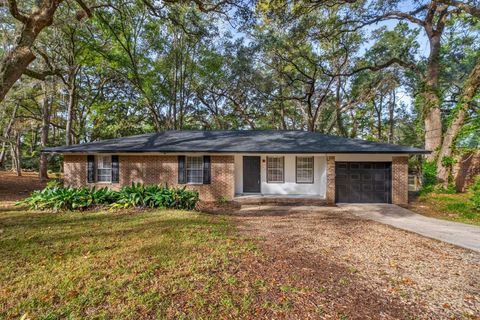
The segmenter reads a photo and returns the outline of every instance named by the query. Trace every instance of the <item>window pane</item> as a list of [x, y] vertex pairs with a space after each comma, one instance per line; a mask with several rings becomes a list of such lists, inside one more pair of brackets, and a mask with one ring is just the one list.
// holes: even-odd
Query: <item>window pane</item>
[[100, 182], [111, 182], [112, 167], [111, 162], [111, 156], [98, 156], [97, 159], [97, 181]]
[[203, 157], [186, 157], [186, 167], [187, 183], [203, 184]]
[[314, 158], [312, 157], [297, 157], [296, 162], [297, 167], [296, 170], [296, 175], [297, 175], [296, 179], [298, 183], [313, 183], [314, 162]]
[[284, 182], [284, 157], [267, 157], [267, 182]]

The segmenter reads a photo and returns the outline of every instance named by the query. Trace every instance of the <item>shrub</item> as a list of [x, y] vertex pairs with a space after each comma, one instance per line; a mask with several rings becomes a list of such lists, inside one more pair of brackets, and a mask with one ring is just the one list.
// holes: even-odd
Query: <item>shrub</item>
[[52, 179], [47, 182], [47, 188], [59, 188], [63, 187], [63, 180], [61, 179]]
[[18, 203], [20, 204], [24, 204], [33, 209], [76, 210], [81, 210], [92, 206], [108, 204], [116, 199], [113, 191], [103, 188], [97, 190], [94, 188], [75, 188], [69, 187], [65, 188], [61, 187], [46, 187], [44, 190], [33, 192], [30, 197]]
[[137, 183], [127, 187], [122, 188], [119, 193], [119, 199], [113, 204], [113, 208], [118, 207], [122, 208], [133, 207], [167, 208], [182, 209], [190, 210], [194, 208], [199, 199], [199, 195], [197, 191], [187, 190], [185, 188], [179, 188], [163, 187], [155, 185], [147, 186]]
[[421, 194], [425, 194], [429, 193], [433, 191], [437, 183], [437, 166], [435, 162], [436, 161], [425, 161], [422, 166], [423, 178], [422, 188], [420, 192]]
[[[423, 180], [422, 187], [420, 191], [420, 195], [426, 195], [432, 192], [442, 193], [449, 194], [455, 194], [456, 190], [455, 185], [451, 182], [452, 178], [449, 176], [449, 182], [446, 188], [442, 185], [438, 185], [437, 174], [437, 165], [435, 161], [424, 161], [422, 167], [423, 176]], [[454, 161], [452, 157], [444, 157], [441, 162], [445, 165], [453, 165]]]
[[123, 188], [119, 191], [113, 191], [106, 188], [97, 189], [93, 188], [66, 188], [54, 186], [48, 187], [41, 191], [36, 191], [28, 198], [18, 203], [27, 205], [30, 209], [81, 210], [94, 206], [105, 205], [109, 205], [113, 208], [144, 207], [159, 208], [169, 208], [190, 210], [194, 209], [199, 199], [199, 195], [197, 191], [186, 190], [185, 188], [172, 188], [153, 185], [148, 187], [139, 183]]
[[475, 181], [471, 187], [470, 188], [471, 193], [472, 191], [472, 195], [470, 199], [473, 205], [476, 210], [480, 211], [480, 176], [475, 177]]

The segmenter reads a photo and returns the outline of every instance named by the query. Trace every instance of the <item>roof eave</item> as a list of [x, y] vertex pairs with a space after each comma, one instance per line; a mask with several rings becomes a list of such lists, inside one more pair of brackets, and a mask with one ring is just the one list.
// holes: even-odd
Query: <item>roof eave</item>
[[337, 151], [333, 150], [319, 151], [256, 151], [249, 150], [247, 151], [235, 150], [236, 151], [228, 150], [199, 150], [195, 151], [189, 150], [117, 150], [77, 150], [53, 150], [43, 149], [41, 153], [57, 153], [61, 154], [70, 153], [225, 153], [236, 153], [259, 154], [271, 154], [273, 153], [296, 154], [300, 153], [309, 154], [328, 153], [333, 154], [412, 154], [410, 155], [419, 154], [430, 154], [432, 151], [424, 150], [406, 151], [392, 150], [384, 151], [386, 150], [364, 151]]

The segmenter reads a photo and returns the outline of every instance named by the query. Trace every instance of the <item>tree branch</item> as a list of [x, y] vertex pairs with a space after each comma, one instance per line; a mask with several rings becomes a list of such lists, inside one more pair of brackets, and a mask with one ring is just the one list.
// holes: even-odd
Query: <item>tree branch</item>
[[367, 70], [374, 71], [379, 71], [384, 69], [392, 65], [396, 64], [406, 69], [408, 69], [414, 71], [415, 73], [420, 74], [420, 70], [418, 68], [415, 64], [406, 62], [398, 58], [393, 58], [388, 61], [382, 64], [369, 66], [361, 67], [350, 72], [337, 74], [330, 74], [330, 76], [351, 76], [363, 71]]
[[444, 4], [449, 6], [453, 6], [458, 8], [465, 12], [470, 14], [475, 17], [480, 18], [480, 8], [469, 4], [454, 0], [436, 0], [436, 1]]
[[411, 14], [398, 11], [392, 11], [384, 14], [383, 14], [382, 18], [389, 18], [404, 19], [409, 20], [409, 21], [418, 25], [423, 26], [425, 25], [425, 22], [422, 20], [417, 18]]
[[[92, 16], [92, 12], [90, 8], [82, 1], [84, 0], [75, 0], [77, 3], [83, 10], [88, 17], [89, 18], [93, 17]], [[81, 19], [81, 17], [77, 16], [79, 18]]]
[[10, 12], [14, 18], [25, 24], [29, 21], [29, 17], [26, 16], [19, 12], [16, 0], [8, 0], [8, 3]]
[[24, 73], [24, 75], [25, 75], [32, 78], [43, 81], [45, 80], [47, 76], [59, 75], [60, 74], [60, 70], [55, 70], [37, 71], [29, 69], [26, 69]]

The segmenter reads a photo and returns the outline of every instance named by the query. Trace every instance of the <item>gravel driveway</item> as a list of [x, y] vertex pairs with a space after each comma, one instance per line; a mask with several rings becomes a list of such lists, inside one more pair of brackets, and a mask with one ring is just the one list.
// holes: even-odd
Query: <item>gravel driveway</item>
[[261, 207], [251, 206], [238, 211], [233, 217], [241, 235], [256, 238], [265, 255], [265, 262], [255, 266], [256, 272], [267, 278], [281, 277], [281, 281], [289, 281], [291, 287], [301, 288], [302, 297], [295, 301], [293, 308], [299, 318], [315, 318], [309, 304], [321, 309], [321, 318], [368, 319], [405, 319], [409, 318], [438, 319], [450, 318], [463, 319], [479, 319], [480, 315], [480, 254], [475, 252], [368, 220], [358, 218], [345, 209], [333, 207]]

